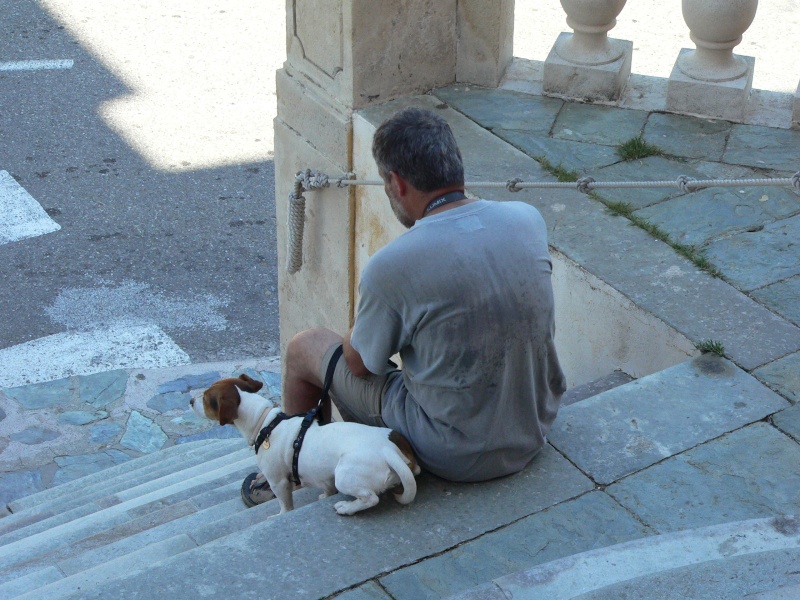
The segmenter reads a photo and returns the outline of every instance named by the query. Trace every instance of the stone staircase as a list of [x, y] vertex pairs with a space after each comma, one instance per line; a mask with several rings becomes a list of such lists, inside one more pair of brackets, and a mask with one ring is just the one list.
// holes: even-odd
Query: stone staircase
[[[8, 505], [13, 514], [0, 521], [0, 597], [68, 597], [74, 594], [84, 594], [98, 585], [119, 576], [142, 572], [155, 563], [242, 529], [277, 513], [278, 507], [270, 502], [247, 512], [239, 497], [240, 481], [254, 469], [253, 453], [240, 439], [193, 442], [172, 447], [12, 502]], [[317, 496], [302, 489], [296, 496], [296, 503], [302, 505]]]
[[[535, 597], [533, 583], [545, 581], [554, 561], [561, 561], [558, 573], [574, 567], [574, 557], [606, 551], [629, 562], [690, 520], [667, 524], [649, 514], [644, 498], [634, 502], [636, 477], [654, 473], [656, 485], [674, 485], [668, 462], [715, 444], [728, 443], [744, 431], [766, 438], [781, 463], [776, 475], [766, 469], [758, 475], [768, 482], [793, 487], [800, 445], [764, 419], [789, 406], [787, 402], [726, 361], [705, 357], [632, 382], [621, 372], [575, 390], [568, 396], [550, 445], [521, 473], [482, 484], [453, 484], [423, 473], [415, 503], [404, 507], [386, 497], [377, 507], [353, 517], [339, 517], [333, 510], [336, 496], [317, 502], [318, 490], [297, 490], [294, 511], [279, 517], [275, 501], [246, 510], [238, 495], [242, 478], [254, 469], [254, 456], [241, 439], [205, 440], [175, 446], [9, 503], [12, 514], [0, 520], [0, 598], [194, 598], [201, 596], [248, 598], [322, 598], [336, 596], [345, 600], [439, 598], [461, 593], [467, 598], [499, 598], [514, 577], [515, 597]], [[670, 449], [672, 456], [647, 458], [647, 451], [634, 457], [630, 467], [598, 468], [565, 434], [581, 435], [582, 428], [598, 422], [598, 410], [617, 415], [627, 425], [632, 414], [622, 410], [633, 396], [639, 406], [636, 440], [651, 439], [653, 447]], [[785, 524], [783, 538], [770, 557], [795, 557], [800, 547], [800, 526], [794, 520], [776, 521], [762, 518], [786, 513], [797, 501], [777, 493], [751, 508], [734, 496], [721, 513]], [[671, 433], [650, 425], [675, 409], [678, 397], [690, 397], [700, 413], [707, 397], [725, 417], [723, 424], [707, 418], [688, 435], [681, 428], [680, 446], [670, 445]], [[741, 528], [714, 532], [717, 549], [741, 539]], [[799, 576], [786, 569], [764, 590], [800, 584]], [[656, 577], [660, 570], [630, 570], [629, 579]], [[606, 422], [603, 433], [611, 444], [616, 430]], [[609, 461], [626, 463], [626, 456], [609, 453]], [[664, 563], [664, 572], [692, 565]], [[627, 584], [625, 578], [605, 581], [606, 586]], [[682, 506], [687, 515], [704, 507]], [[751, 438], [742, 442], [758, 453]], [[593, 558], [595, 573], [602, 560]], [[697, 484], [706, 487], [715, 483], [705, 480]], [[550, 597], [573, 597], [563, 592]]]

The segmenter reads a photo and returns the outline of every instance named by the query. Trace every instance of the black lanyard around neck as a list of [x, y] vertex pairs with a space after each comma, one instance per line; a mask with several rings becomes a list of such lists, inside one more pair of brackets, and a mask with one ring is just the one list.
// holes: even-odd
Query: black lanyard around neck
[[429, 203], [425, 209], [423, 214], [423, 218], [426, 216], [432, 211], [440, 207], [450, 203], [459, 201], [467, 198], [463, 191], [458, 190], [456, 191], [450, 192], [436, 198]]

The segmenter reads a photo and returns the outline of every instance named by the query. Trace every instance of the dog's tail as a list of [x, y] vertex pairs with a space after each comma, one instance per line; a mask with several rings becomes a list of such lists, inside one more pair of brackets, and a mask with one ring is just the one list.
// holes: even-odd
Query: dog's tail
[[386, 447], [383, 452], [384, 457], [389, 467], [397, 475], [401, 482], [402, 488], [402, 492], [394, 492], [396, 500], [402, 504], [408, 504], [412, 502], [416, 495], [417, 488], [414, 474], [406, 461], [405, 457], [397, 447]]

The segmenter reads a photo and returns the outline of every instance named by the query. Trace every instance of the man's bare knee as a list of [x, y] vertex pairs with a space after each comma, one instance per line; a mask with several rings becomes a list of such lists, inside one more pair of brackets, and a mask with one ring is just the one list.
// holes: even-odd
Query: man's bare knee
[[316, 328], [303, 331], [295, 335], [290, 341], [287, 347], [286, 360], [287, 376], [295, 377], [318, 386], [322, 385], [319, 376], [320, 365], [328, 348], [335, 343], [341, 343], [342, 336], [330, 330], [323, 328]]

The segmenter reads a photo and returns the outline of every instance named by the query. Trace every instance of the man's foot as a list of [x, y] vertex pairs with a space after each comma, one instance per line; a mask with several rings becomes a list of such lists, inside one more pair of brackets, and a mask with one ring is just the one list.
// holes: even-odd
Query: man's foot
[[256, 506], [275, 498], [275, 495], [270, 488], [266, 478], [259, 472], [249, 474], [244, 480], [241, 489], [241, 497], [244, 503], [248, 508]]

